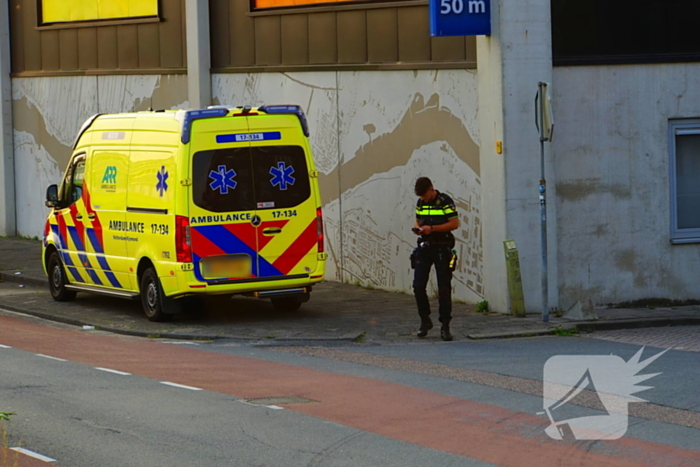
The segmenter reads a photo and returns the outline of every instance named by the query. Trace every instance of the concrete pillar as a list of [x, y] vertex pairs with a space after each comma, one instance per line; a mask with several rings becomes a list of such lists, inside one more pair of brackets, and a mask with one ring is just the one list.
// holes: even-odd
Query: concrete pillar
[[12, 105], [10, 43], [9, 20], [9, 2], [0, 2], [0, 236], [16, 236], [16, 223], [14, 155]]
[[209, 16], [209, 0], [186, 0], [187, 63], [188, 73], [188, 98], [190, 108], [204, 108], [211, 105], [211, 77], [210, 72], [211, 64]]
[[[541, 275], [542, 271], [539, 194], [538, 189], [540, 177], [540, 143], [535, 124], [534, 103], [538, 82], [543, 81], [552, 83], [552, 57], [550, 0], [492, 0], [492, 35], [477, 37], [477, 48], [479, 91], [479, 114], [482, 166], [482, 197], [484, 240], [485, 296], [494, 311], [509, 312], [506, 269], [502, 241], [509, 239], [515, 240], [519, 251], [525, 301], [528, 312], [540, 312], [542, 305]], [[548, 233], [549, 307], [557, 307], [556, 220], [553, 165], [549, 161], [546, 166], [546, 176], [548, 188]], [[502, 142], [502, 155], [496, 149], [498, 141]], [[546, 147], [546, 159], [550, 161], [552, 156]]]

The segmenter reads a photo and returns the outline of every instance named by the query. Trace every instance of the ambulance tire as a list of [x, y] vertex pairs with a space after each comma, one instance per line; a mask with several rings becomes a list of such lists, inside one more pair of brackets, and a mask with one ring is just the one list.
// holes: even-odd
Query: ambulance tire
[[48, 264], [49, 286], [51, 294], [54, 300], [61, 302], [74, 300], [77, 294], [76, 291], [66, 289], [67, 282], [65, 269], [59, 255], [55, 250], [50, 256]]
[[140, 283], [141, 299], [144, 313], [149, 320], [155, 322], [162, 322], [172, 320], [173, 316], [180, 311], [181, 303], [173, 299], [166, 297], [163, 293], [161, 284], [154, 268], [150, 267], [143, 272]]
[[274, 308], [278, 311], [292, 312], [300, 309], [302, 302], [294, 297], [282, 297], [270, 299]]

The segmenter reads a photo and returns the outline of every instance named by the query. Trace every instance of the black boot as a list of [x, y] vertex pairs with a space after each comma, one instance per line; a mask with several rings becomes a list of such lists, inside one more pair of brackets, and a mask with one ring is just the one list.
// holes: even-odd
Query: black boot
[[441, 328], [441, 339], [444, 341], [452, 341], [453, 337], [451, 333], [448, 325], [443, 325]]
[[426, 319], [422, 319], [421, 321], [421, 325], [417, 333], [417, 337], [422, 338], [427, 336], [429, 329], [430, 331], [433, 327], [432, 319], [428, 318]]

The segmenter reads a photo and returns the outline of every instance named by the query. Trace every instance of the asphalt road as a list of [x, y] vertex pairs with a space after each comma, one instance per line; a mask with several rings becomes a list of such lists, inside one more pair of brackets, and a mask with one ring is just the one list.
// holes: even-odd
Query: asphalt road
[[[3, 411], [17, 412], [9, 426], [8, 447], [21, 446], [56, 460], [50, 464], [64, 467], [125, 466], [225, 466], [524, 465], [700, 465], [700, 353], [670, 350], [640, 372], [659, 375], [643, 384], [654, 388], [637, 394], [651, 403], [630, 405], [631, 416], [625, 436], [617, 441], [554, 441], [544, 434], [549, 421], [542, 413], [543, 370], [548, 359], [557, 355], [616, 355], [629, 362], [641, 345], [591, 339], [555, 337], [448, 343], [384, 345], [285, 346], [241, 343], [234, 341], [196, 342], [159, 341], [88, 331], [0, 314], [0, 399]], [[571, 417], [605, 414], [585, 399], [572, 405]], [[646, 348], [642, 360], [664, 349]]]

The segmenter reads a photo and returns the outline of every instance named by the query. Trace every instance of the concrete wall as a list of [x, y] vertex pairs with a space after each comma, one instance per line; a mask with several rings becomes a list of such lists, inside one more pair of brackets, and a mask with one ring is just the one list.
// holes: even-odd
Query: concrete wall
[[[515, 240], [518, 247], [526, 308], [528, 312], [539, 312], [543, 307], [542, 266], [539, 193], [538, 188], [540, 177], [540, 149], [539, 136], [535, 126], [534, 101], [539, 81], [552, 82], [550, 0], [501, 0], [492, 4], [492, 35], [478, 37], [477, 44], [479, 87], [479, 119], [482, 137], [482, 154], [484, 189], [485, 234], [484, 253], [486, 267], [485, 276], [485, 295], [492, 309], [503, 312], [510, 310], [503, 246], [504, 240]], [[549, 282], [548, 307], [557, 306], [556, 224], [555, 205], [550, 202], [548, 206], [549, 226]], [[550, 184], [556, 179], [547, 147], [547, 179]], [[500, 140], [503, 144], [503, 154], [496, 153], [496, 144]]]
[[16, 233], [16, 225], [14, 189], [14, 160], [12, 134], [12, 107], [10, 70], [11, 72], [9, 22], [8, 9], [5, 5], [0, 5], [0, 235], [13, 237]]
[[[328, 278], [390, 290], [410, 292], [412, 277], [408, 257], [416, 242], [410, 230], [415, 214], [414, 180], [421, 175], [431, 176], [437, 188], [450, 194], [457, 203], [463, 228], [455, 233], [461, 261], [454, 280], [454, 299], [473, 302], [483, 299], [481, 176], [477, 116], [478, 101], [476, 72], [467, 70], [399, 71], [222, 74], [212, 76], [212, 95], [214, 103], [237, 105], [248, 104], [300, 103], [307, 112], [324, 205], [329, 256]], [[92, 114], [163, 108], [186, 108], [187, 78], [181, 75], [165, 76], [123, 76], [43, 78], [15, 78], [13, 84], [14, 134], [19, 235], [41, 236], [47, 209], [43, 206], [46, 185], [59, 182], [76, 133], [82, 122]]]
[[[408, 258], [415, 245], [415, 237], [410, 231], [415, 214], [414, 180], [421, 175], [432, 177], [437, 189], [449, 193], [457, 203], [463, 228], [456, 232], [457, 249], [462, 260], [453, 282], [455, 299], [472, 302], [479, 301], [483, 295], [482, 285], [483, 265], [481, 245], [481, 184], [478, 140], [476, 75], [466, 70], [444, 71], [409, 71], [285, 73], [215, 75], [213, 79], [213, 95], [215, 102], [226, 104], [299, 103], [306, 109], [312, 134], [311, 141], [320, 177], [329, 255], [328, 278], [390, 290], [411, 291], [412, 274]], [[430, 287], [437, 289], [434, 280]]]
[[71, 150], [77, 131], [87, 118], [97, 113], [109, 113], [164, 108], [187, 108], [187, 79], [181, 75], [170, 75], [163, 77], [152, 75], [136, 76], [70, 77], [36, 78], [16, 78], [12, 80], [12, 93], [14, 132], [15, 174], [18, 235], [41, 237], [48, 209], [44, 206], [46, 187], [53, 183], [60, 183], [63, 172], [71, 155]]
[[554, 74], [556, 131], [554, 139], [558, 225], [557, 229], [560, 297], [563, 308], [587, 297], [598, 303], [654, 297], [682, 299], [700, 297], [700, 245], [670, 245], [670, 209], [668, 119], [700, 117], [700, 64], [664, 65], [611, 66], [556, 68]]

